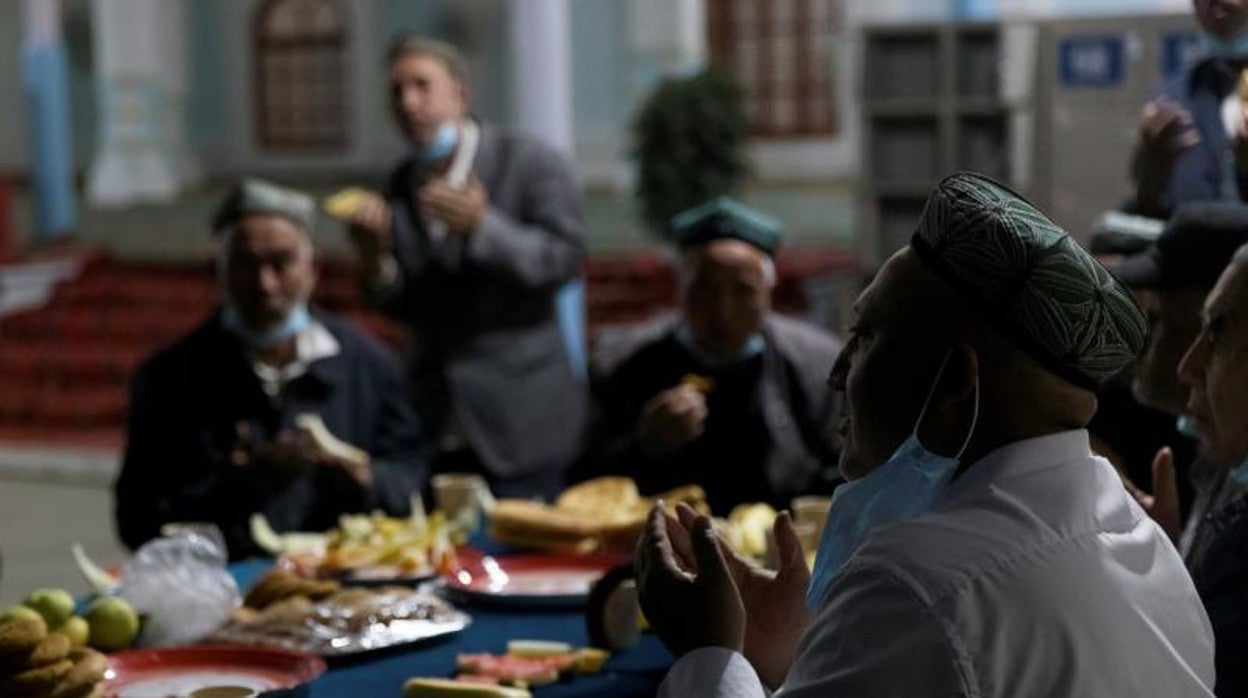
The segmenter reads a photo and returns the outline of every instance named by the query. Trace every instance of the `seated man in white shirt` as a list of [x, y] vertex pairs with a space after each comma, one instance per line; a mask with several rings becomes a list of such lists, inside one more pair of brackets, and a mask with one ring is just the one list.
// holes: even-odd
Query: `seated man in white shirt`
[[1058, 227], [1010, 190], [976, 174], [946, 178], [932, 194], [911, 244], [892, 257], [857, 302], [857, 325], [830, 378], [846, 399], [840, 468], [849, 481], [836, 494], [811, 577], [787, 514], [776, 521], [779, 568], [774, 574], [748, 568], [711, 533], [709, 520], [683, 508], [678, 520], [653, 511], [635, 561], [646, 618], [679, 659], [660, 688], [660, 696], [795, 696], [1209, 696], [1215, 680], [1210, 623], [1173, 544], [1124, 490], [1111, 464], [1091, 452], [1085, 427], [1096, 409], [1095, 388], [1131, 361], [1144, 344], [1144, 321], [1128, 292]]

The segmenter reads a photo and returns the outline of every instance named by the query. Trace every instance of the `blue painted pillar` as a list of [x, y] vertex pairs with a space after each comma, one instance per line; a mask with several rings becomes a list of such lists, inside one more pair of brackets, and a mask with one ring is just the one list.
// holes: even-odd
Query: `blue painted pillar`
[[73, 151], [66, 50], [60, 36], [60, 0], [26, 0], [26, 32], [22, 55], [22, 64], [26, 97], [34, 198], [35, 238], [43, 242], [72, 230], [76, 224], [76, 209], [73, 181]]
[[963, 21], [982, 21], [994, 19], [998, 16], [998, 9], [994, 0], [950, 0], [950, 12], [953, 19]]

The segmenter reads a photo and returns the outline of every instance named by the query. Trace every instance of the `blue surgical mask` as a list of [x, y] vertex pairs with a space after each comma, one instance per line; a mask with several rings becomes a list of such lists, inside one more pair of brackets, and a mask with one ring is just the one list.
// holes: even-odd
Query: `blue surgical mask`
[[1220, 58], [1248, 58], [1248, 32], [1244, 32], [1229, 40], [1224, 40], [1207, 33], [1201, 34], [1209, 56]]
[[258, 332], [248, 327], [238, 310], [231, 304], [227, 304], [222, 313], [222, 326], [228, 331], [241, 339], [251, 349], [268, 349], [279, 345], [295, 336], [310, 324], [310, 316], [306, 302], [300, 302], [293, 307], [281, 324], [275, 326], [263, 332]]
[[454, 121], [448, 120], [441, 124], [433, 139], [427, 143], [419, 145], [416, 149], [416, 156], [424, 164], [439, 162], [451, 156], [457, 146], [459, 137], [459, 130]]
[[1181, 414], [1176, 421], [1176, 431], [1187, 438], [1195, 440], [1199, 440], [1199, 435], [1195, 428], [1194, 418], [1189, 414]]
[[1244, 486], [1248, 486], [1248, 456], [1242, 462], [1229, 473], [1229, 477], [1237, 483]]
[[960, 458], [973, 434], [979, 411], [977, 381], [971, 429], [955, 457], [940, 456], [927, 450], [920, 442], [917, 433], [948, 360], [948, 352], [933, 382], [911, 434], [884, 464], [865, 476], [841, 485], [834, 493], [829, 514], [819, 545], [806, 597], [806, 605], [814, 613], [821, 607], [828, 590], [852, 554], [871, 532], [881, 526], [913, 519], [927, 512], [936, 503], [955, 473]]
[[736, 351], [723, 355], [708, 352], [697, 345], [687, 325], [681, 324], [676, 331], [676, 339], [683, 347], [701, 363], [709, 368], [720, 368], [742, 362], [761, 355], [766, 347], [766, 341], [761, 332], [755, 332]]

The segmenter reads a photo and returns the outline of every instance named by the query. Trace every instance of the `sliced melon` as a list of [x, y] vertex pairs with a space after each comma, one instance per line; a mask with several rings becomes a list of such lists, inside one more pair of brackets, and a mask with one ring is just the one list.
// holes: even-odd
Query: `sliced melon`
[[532, 698], [532, 694], [527, 690], [518, 688], [462, 682], [450, 679], [417, 677], [404, 682], [403, 691], [405, 698]]
[[507, 654], [512, 656], [533, 658], [572, 653], [574, 648], [569, 644], [563, 642], [540, 640], [512, 640], [507, 643]]

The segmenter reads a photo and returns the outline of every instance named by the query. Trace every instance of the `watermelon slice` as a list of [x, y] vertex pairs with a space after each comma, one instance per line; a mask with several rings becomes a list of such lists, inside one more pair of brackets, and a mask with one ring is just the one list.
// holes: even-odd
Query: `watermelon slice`
[[560, 676], [559, 669], [551, 662], [545, 659], [534, 659], [484, 653], [476, 654], [458, 654], [457, 659], [457, 669], [464, 673], [496, 678], [501, 683], [506, 685], [539, 686], [557, 682]]

